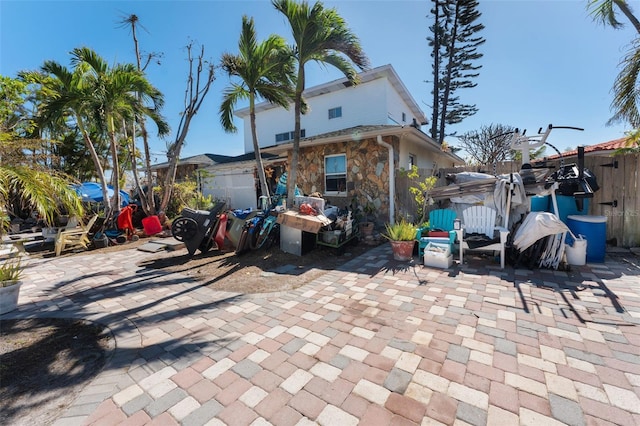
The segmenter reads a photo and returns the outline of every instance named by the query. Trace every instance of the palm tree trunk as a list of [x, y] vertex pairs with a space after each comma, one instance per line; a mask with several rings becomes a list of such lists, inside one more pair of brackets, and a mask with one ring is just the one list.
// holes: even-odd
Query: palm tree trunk
[[294, 135], [293, 148], [291, 164], [289, 168], [289, 173], [287, 177], [287, 201], [289, 206], [292, 206], [295, 199], [295, 190], [297, 178], [297, 172], [299, 160], [299, 155], [301, 132], [301, 110], [302, 96], [304, 89], [304, 78], [305, 80], [304, 66], [299, 66], [298, 71], [298, 78], [294, 106], [294, 116], [295, 120]]
[[103, 200], [105, 200], [105, 207], [107, 211], [105, 213], [105, 217], [109, 218], [110, 214], [110, 209], [106, 200], [108, 200], [108, 191], [103, 168], [97, 153], [94, 145], [87, 131], [84, 126], [80, 116], [77, 113], [75, 118], [79, 128], [83, 136], [83, 139], [93, 161], [100, 181], [103, 196]]
[[634, 27], [640, 35], [640, 23], [636, 17], [634, 16], [625, 0], [613, 0], [614, 2], [625, 16], [627, 17]]
[[250, 102], [250, 121], [253, 145], [257, 166], [258, 175], [260, 183], [261, 189], [261, 193], [263, 196], [270, 197], [269, 189], [266, 181], [266, 177], [262, 158], [258, 141], [256, 127], [255, 104], [255, 98], [251, 95]]
[[118, 144], [115, 132], [115, 125], [113, 121], [113, 117], [108, 117], [107, 120], [109, 128], [108, 131], [111, 142], [111, 149], [112, 153], [113, 171], [112, 182], [114, 194], [111, 200], [111, 204], [112, 212], [119, 211], [120, 205], [120, 168], [118, 156]]

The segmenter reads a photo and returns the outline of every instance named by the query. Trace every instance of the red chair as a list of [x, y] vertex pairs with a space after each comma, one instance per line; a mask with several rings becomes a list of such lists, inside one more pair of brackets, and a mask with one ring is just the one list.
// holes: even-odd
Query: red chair
[[132, 217], [134, 209], [129, 205], [121, 209], [119, 214], [117, 218], [117, 223], [118, 229], [123, 231], [127, 234], [127, 239], [131, 239], [131, 237], [134, 233], [134, 229], [132, 221]]

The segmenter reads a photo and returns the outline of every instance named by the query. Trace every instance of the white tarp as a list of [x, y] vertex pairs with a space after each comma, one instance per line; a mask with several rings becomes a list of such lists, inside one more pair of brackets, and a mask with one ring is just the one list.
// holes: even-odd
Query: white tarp
[[522, 252], [534, 244], [539, 240], [545, 237], [562, 233], [569, 231], [568, 227], [553, 214], [546, 212], [532, 212], [527, 215], [525, 219], [518, 229], [514, 237], [513, 245]]

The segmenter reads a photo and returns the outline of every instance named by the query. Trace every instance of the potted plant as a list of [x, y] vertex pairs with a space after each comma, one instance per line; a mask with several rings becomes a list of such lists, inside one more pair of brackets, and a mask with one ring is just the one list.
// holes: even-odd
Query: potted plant
[[20, 288], [23, 282], [20, 280], [24, 268], [19, 257], [11, 258], [0, 264], [0, 315], [16, 309], [18, 304], [18, 299]]
[[412, 223], [405, 220], [406, 219], [402, 219], [394, 224], [386, 224], [385, 227], [386, 231], [383, 235], [385, 238], [389, 239], [392, 246], [393, 255], [395, 260], [404, 261], [411, 260], [413, 255], [413, 251], [416, 241], [416, 236], [418, 227]]

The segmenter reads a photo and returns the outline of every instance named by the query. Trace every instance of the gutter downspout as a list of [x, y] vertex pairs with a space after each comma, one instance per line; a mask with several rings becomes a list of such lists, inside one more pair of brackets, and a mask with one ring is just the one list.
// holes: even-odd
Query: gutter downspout
[[395, 172], [394, 155], [394, 151], [393, 146], [383, 141], [381, 135], [377, 135], [377, 142], [378, 144], [387, 148], [389, 152], [389, 210], [390, 208], [389, 217], [389, 221], [392, 226], [395, 222], [395, 202], [394, 204], [395, 196]]

